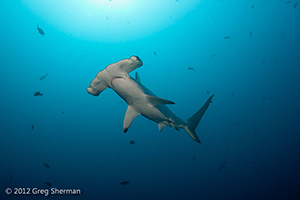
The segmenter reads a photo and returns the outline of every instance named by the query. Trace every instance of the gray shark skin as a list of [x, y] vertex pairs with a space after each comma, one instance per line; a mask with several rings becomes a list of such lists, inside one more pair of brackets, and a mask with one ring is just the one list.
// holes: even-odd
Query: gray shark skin
[[104, 70], [100, 71], [92, 81], [87, 89], [87, 92], [92, 95], [97, 96], [107, 88], [113, 89], [128, 105], [123, 124], [123, 131], [126, 133], [136, 116], [141, 115], [157, 123], [160, 132], [165, 126], [173, 127], [177, 130], [181, 129], [185, 129], [188, 133], [196, 142], [201, 143], [195, 131], [196, 128], [200, 120], [212, 101], [213, 94], [205, 103], [194, 115], [185, 121], [176, 116], [165, 104], [174, 104], [174, 102], [165, 99], [159, 98], [152, 92], [143, 85], [142, 85], [137, 72], [134, 80], [127, 74], [137, 68], [141, 67], [144, 64], [138, 56], [132, 56], [128, 59], [124, 59], [112, 64], [108, 65]]

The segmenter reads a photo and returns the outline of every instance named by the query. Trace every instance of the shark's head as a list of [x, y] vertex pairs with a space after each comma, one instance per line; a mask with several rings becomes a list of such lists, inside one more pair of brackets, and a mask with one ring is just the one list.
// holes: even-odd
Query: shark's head
[[125, 75], [137, 68], [142, 66], [144, 64], [138, 56], [132, 56], [128, 59], [125, 59], [121, 60], [116, 63], [113, 63], [107, 66], [104, 70], [100, 71], [90, 84], [91, 85], [87, 88], [87, 92], [92, 95], [97, 96], [104, 90], [108, 87], [111, 87], [111, 81], [115, 78], [123, 77]]
[[107, 68], [110, 68], [110, 66], [114, 66], [113, 67], [118, 69], [119, 73], [125, 73], [127, 74], [137, 68], [141, 67], [144, 64], [138, 56], [132, 56], [128, 59], [124, 59], [119, 61], [119, 62], [109, 65]]

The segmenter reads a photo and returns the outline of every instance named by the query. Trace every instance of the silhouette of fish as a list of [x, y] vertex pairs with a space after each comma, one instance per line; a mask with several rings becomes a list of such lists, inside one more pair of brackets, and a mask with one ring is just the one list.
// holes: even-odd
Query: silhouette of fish
[[42, 96], [44, 94], [42, 93], [38, 90], [38, 91], [34, 93], [35, 98], [37, 96]]
[[31, 129], [33, 130], [34, 129], [34, 125], [32, 125]]
[[131, 182], [129, 181], [124, 181], [119, 184], [123, 185], [127, 185]]
[[192, 71], [196, 72], [195, 68], [191, 67], [190, 67], [186, 70], [194, 70]]
[[50, 167], [47, 163], [43, 163], [44, 166], [48, 168], [50, 168]]
[[155, 56], [157, 55], [155, 51], [153, 52]]
[[132, 145], [136, 144], [135, 143], [134, 139], [133, 141], [132, 139], [129, 143]]
[[225, 36], [224, 39], [230, 39], [232, 37], [228, 36]]
[[40, 80], [46, 79], [44, 78], [48, 76], [48, 73], [46, 74], [39, 78], [41, 79], [38, 80], [42, 81]]
[[37, 28], [38, 32], [42, 35], [45, 35], [45, 32], [40, 28], [38, 24], [37, 23]]
[[294, 6], [294, 8], [296, 8], [298, 4], [299, 3], [295, 3]]

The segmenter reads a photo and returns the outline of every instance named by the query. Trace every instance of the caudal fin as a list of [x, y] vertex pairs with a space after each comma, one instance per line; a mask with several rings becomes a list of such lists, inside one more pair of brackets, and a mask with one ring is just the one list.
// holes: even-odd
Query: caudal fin
[[196, 127], [197, 127], [199, 122], [207, 109], [212, 101], [212, 99], [214, 95], [212, 95], [200, 109], [191, 117], [187, 120], [187, 122], [188, 126], [184, 128], [188, 133], [196, 142], [201, 143], [195, 131]]

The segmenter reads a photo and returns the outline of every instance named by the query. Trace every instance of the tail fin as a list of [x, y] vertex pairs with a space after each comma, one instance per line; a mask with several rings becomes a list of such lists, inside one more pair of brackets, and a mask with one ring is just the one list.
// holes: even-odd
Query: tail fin
[[196, 127], [197, 127], [199, 122], [207, 109], [212, 101], [212, 99], [214, 95], [212, 95], [200, 109], [191, 117], [187, 120], [187, 122], [188, 126], [184, 128], [188, 133], [196, 142], [201, 143], [195, 131]]

